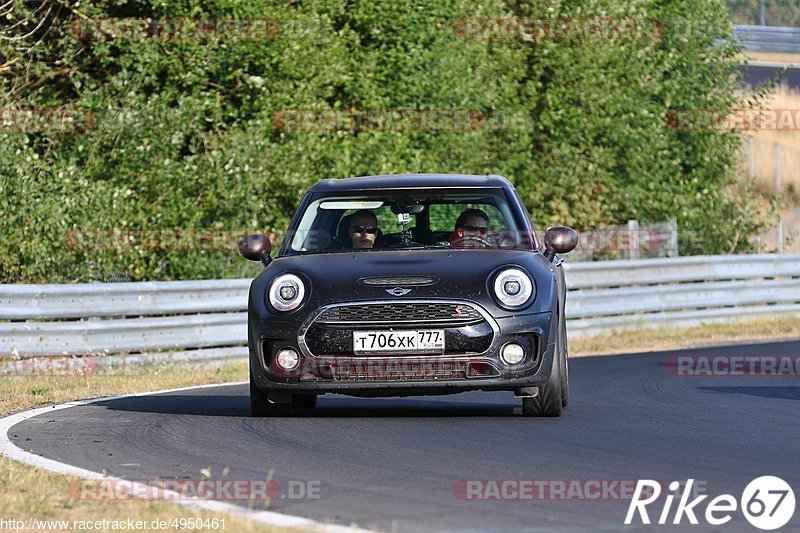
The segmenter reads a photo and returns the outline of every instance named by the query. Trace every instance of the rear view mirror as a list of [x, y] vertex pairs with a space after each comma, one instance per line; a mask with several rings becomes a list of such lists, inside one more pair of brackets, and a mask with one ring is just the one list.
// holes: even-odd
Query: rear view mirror
[[422, 204], [410, 203], [396, 203], [391, 206], [391, 211], [395, 214], [399, 214], [406, 213], [416, 215], [422, 213], [426, 207]]
[[578, 245], [578, 235], [576, 231], [571, 228], [564, 226], [555, 226], [548, 229], [545, 234], [545, 256], [552, 261], [556, 254], [564, 254], [573, 250]]

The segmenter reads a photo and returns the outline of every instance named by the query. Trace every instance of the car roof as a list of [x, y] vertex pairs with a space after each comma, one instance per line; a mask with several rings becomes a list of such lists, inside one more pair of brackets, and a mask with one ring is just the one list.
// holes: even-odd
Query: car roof
[[513, 185], [505, 178], [499, 175], [434, 174], [396, 174], [394, 175], [384, 175], [322, 180], [318, 182], [308, 190], [312, 193], [337, 192], [388, 189], [423, 188], [502, 188], [513, 189]]

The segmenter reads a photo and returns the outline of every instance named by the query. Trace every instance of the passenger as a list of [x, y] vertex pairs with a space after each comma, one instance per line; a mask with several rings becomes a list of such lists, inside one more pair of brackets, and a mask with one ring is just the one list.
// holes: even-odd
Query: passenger
[[378, 233], [378, 224], [376, 215], [372, 211], [366, 210], [359, 210], [352, 215], [349, 222], [348, 233], [351, 240], [353, 249], [370, 249], [374, 247]]

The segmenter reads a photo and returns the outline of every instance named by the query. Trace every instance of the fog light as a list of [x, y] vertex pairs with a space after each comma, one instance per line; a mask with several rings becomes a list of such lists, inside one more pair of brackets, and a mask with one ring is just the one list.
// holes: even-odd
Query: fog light
[[280, 368], [286, 371], [294, 370], [299, 365], [300, 359], [299, 354], [294, 350], [290, 348], [284, 348], [277, 353], [276, 362]]
[[525, 355], [523, 347], [519, 344], [511, 342], [505, 345], [501, 350], [500, 357], [503, 362], [509, 365], [516, 365], [523, 361]]

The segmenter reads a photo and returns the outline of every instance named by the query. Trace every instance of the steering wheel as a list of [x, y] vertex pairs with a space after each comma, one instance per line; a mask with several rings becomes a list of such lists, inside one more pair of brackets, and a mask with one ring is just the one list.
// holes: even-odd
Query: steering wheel
[[467, 236], [465, 235], [454, 240], [451, 244], [451, 248], [488, 248], [493, 247], [491, 242], [481, 237], [475, 236]]

